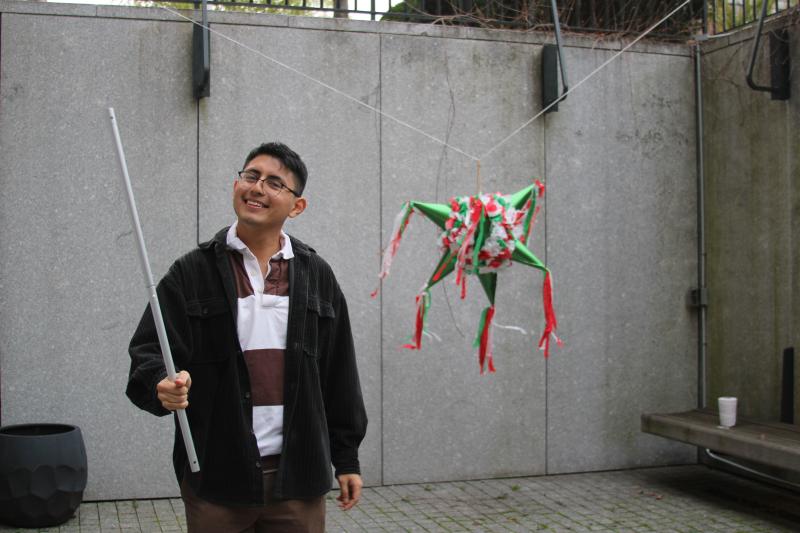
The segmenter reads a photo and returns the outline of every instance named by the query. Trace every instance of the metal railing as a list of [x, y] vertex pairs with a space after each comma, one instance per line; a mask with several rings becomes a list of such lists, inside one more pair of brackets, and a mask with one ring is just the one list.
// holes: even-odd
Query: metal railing
[[764, 1], [767, 3], [767, 16], [783, 13], [796, 8], [800, 5], [800, 0], [711, 0], [708, 7], [709, 27], [709, 33], [720, 34], [758, 21]]
[[[550, 0], [208, 0], [209, 9], [224, 11], [250, 11], [373, 20], [438, 23], [454, 25], [547, 30], [554, 28]], [[661, 0], [640, 0], [636, 2], [625, 0], [608, 0], [595, 9], [595, 3], [588, 0], [558, 0], [557, 5], [561, 27], [568, 31], [608, 33], [637, 33], [674, 8], [674, 3]], [[687, 36], [698, 33], [705, 23], [706, 6], [704, 0], [696, 0], [657, 30], [662, 36]], [[191, 8], [195, 3], [190, 2], [166, 2], [178, 7]]]
[[[246, 11], [360, 19], [434, 23], [456, 25], [549, 30], [554, 26], [549, 0], [207, 0], [209, 9], [224, 11]], [[720, 34], [756, 22], [761, 12], [763, 2], [767, 2], [767, 15], [771, 16], [793, 10], [800, 12], [800, 0], [695, 0], [685, 9], [674, 16], [654, 32], [662, 36], [687, 37], [703, 33]], [[640, 0], [636, 2], [617, 0], [594, 2], [587, 0], [558, 0], [557, 5], [562, 28], [568, 31], [610, 33], [637, 33], [674, 7], [674, 3], [661, 0]], [[190, 0], [182, 2], [159, 2], [183, 8], [192, 8], [197, 2]]]

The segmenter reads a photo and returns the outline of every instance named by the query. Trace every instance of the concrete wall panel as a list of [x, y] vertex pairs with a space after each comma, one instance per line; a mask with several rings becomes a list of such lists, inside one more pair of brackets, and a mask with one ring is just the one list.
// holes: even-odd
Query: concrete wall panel
[[[695, 319], [687, 304], [687, 293], [697, 282], [696, 241], [695, 137], [693, 133], [692, 61], [688, 57], [633, 54], [623, 56], [574, 93], [556, 112], [547, 116], [547, 260], [555, 275], [556, 305], [565, 345], [550, 358], [547, 370], [548, 474], [618, 468], [694, 460], [692, 448], [640, 433], [639, 418], [642, 412], [671, 412], [693, 408], [696, 403], [696, 349]], [[581, 79], [611, 54], [570, 49], [567, 59], [572, 79]]]
[[[791, 321], [795, 326], [789, 337], [791, 344], [794, 348], [795, 358], [794, 390], [797, 391], [800, 380], [800, 212], [800, 186], [797, 179], [800, 174], [800, 150], [789, 148], [797, 146], [800, 135], [800, 99], [796, 96], [789, 106], [786, 144], [789, 155], [787, 167], [787, 175], [795, 177], [791, 197], [791, 229], [790, 284], [793, 296], [792, 304]], [[791, 57], [800, 58], [800, 33], [795, 25], [790, 42], [790, 51]], [[800, 394], [794, 392], [794, 424], [800, 423]], [[800, 94], [800, 76], [792, 76], [791, 88], [792, 94], [796, 95]]]
[[72, 423], [82, 427], [89, 461], [89, 483], [84, 496], [88, 499], [174, 495], [171, 461], [172, 424], [169, 418], [157, 419], [136, 409], [124, 395], [128, 366], [127, 343], [147, 302], [106, 107], [115, 106], [154, 273], [159, 278], [177, 253], [193, 245], [195, 229], [195, 130], [186, 53], [192, 34], [181, 24], [70, 17], [51, 17], [4, 13], [2, 19], [2, 71], [0, 75], [0, 184], [0, 253], [2, 325], [0, 329], [2, 424], [48, 422]]
[[[544, 360], [534, 346], [543, 320], [539, 306], [541, 273], [518, 265], [498, 276], [497, 322], [524, 327], [528, 334], [497, 328], [495, 336], [496, 374], [480, 375], [473, 341], [482, 309], [489, 304], [476, 277], [469, 277], [467, 301], [461, 301], [452, 275], [434, 287], [427, 328], [437, 337], [425, 337], [421, 352], [400, 349], [414, 331], [415, 295], [430, 276], [439, 258], [437, 226], [415, 214], [382, 292], [384, 371], [384, 482], [395, 483], [509, 475], [513, 472], [536, 474], [544, 471]], [[462, 41], [424, 37], [384, 36], [382, 46], [382, 109], [474, 156], [480, 156], [534, 113], [540, 87], [533, 84], [540, 48], [532, 45]], [[475, 161], [384, 118], [383, 123], [382, 211], [383, 243], [387, 244], [395, 215], [405, 200], [445, 202], [454, 195], [474, 194], [477, 189]], [[524, 187], [543, 172], [541, 123], [524, 130], [482, 163], [483, 191], [511, 193]], [[543, 223], [536, 230], [534, 251], [541, 254], [545, 228]]]
[[[713, 405], [718, 396], [738, 396], [740, 415], [765, 420], [779, 420], [783, 350], [789, 347], [800, 347], [798, 274], [798, 229], [800, 222], [800, 188], [798, 184], [798, 95], [800, 91], [797, 76], [792, 77], [792, 98], [787, 101], [773, 101], [768, 93], [752, 91], [743, 79], [752, 51], [752, 31], [744, 31], [731, 43], [710, 43], [703, 62], [705, 84], [706, 148], [709, 311], [708, 400]], [[768, 39], [764, 38], [755, 73], [757, 84], [769, 85]], [[800, 52], [798, 24], [789, 27], [791, 52], [795, 61]], [[796, 413], [800, 403], [796, 394]]]

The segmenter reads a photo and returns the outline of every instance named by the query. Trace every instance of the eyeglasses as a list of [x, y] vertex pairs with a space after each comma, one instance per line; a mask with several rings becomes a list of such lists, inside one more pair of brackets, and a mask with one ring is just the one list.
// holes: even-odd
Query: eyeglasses
[[284, 189], [289, 191], [296, 197], [300, 197], [301, 194], [287, 186], [282, 180], [274, 176], [268, 176], [261, 178], [259, 174], [255, 172], [246, 170], [237, 172], [239, 182], [245, 185], [249, 188], [254, 187], [258, 182], [263, 181], [265, 184], [264, 191], [276, 198]]

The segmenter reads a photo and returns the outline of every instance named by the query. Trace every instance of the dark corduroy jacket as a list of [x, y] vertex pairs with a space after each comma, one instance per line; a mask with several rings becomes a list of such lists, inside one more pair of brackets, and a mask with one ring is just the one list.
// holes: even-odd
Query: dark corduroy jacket
[[[218, 503], [252, 505], [263, 503], [262, 472], [257, 444], [252, 429], [252, 406], [249, 376], [237, 334], [236, 295], [224, 229], [209, 241], [177, 260], [156, 287], [176, 368], [189, 371], [192, 380], [187, 414], [200, 466], [200, 473], [190, 474], [184, 445], [176, 424], [173, 460], [179, 483], [186, 475], [197, 496]], [[358, 447], [366, 432], [367, 420], [361, 393], [346, 303], [329, 265], [310, 248], [295, 238], [291, 238], [294, 256], [289, 262], [289, 314], [285, 358], [283, 447], [273, 495], [280, 499], [309, 499], [326, 493], [332, 488], [331, 463], [337, 474], [359, 473]], [[166, 376], [152, 315], [148, 306], [132, 338], [129, 349], [131, 361], [127, 395], [138, 407], [160, 416], [169, 414], [156, 397], [156, 384]]]

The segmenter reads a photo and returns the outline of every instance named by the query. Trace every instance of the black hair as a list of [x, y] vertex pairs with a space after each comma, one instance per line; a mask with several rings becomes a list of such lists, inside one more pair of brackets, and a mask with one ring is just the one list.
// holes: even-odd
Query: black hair
[[243, 168], [255, 158], [261, 155], [267, 155], [273, 157], [281, 162], [294, 176], [297, 183], [297, 193], [301, 195], [306, 185], [308, 172], [305, 164], [297, 153], [284, 144], [279, 142], [264, 143], [250, 151], [246, 158]]

